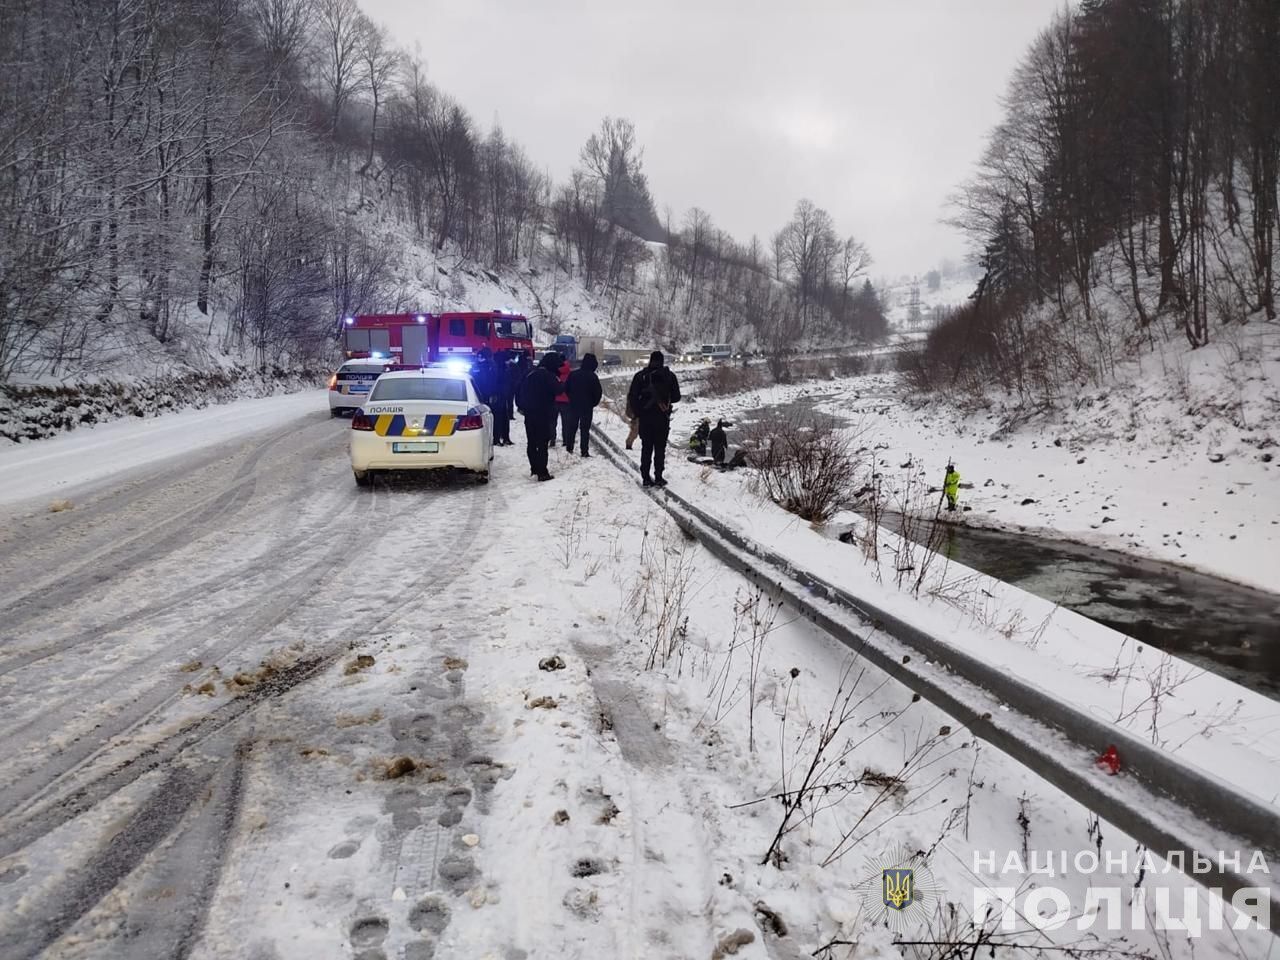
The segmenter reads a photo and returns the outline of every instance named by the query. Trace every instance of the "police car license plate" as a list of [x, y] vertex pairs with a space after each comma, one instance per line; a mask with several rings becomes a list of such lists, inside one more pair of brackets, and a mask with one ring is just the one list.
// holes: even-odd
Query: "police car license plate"
[[439, 451], [439, 442], [394, 442], [392, 446], [394, 453], [435, 453]]

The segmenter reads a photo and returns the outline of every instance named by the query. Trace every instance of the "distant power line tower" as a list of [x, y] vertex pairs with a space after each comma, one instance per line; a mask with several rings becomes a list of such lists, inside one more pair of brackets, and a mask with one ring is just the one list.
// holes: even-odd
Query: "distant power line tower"
[[918, 282], [913, 282], [909, 291], [907, 305], [907, 323], [910, 329], [919, 329], [923, 322], [923, 315], [920, 288]]

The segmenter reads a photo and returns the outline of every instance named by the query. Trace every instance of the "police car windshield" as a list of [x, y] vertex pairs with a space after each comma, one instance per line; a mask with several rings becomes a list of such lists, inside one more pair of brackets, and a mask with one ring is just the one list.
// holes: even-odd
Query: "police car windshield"
[[369, 374], [367, 373], [381, 374], [385, 369], [385, 365], [377, 364], [365, 363], [367, 364], [344, 364], [339, 371], [339, 376], [350, 373]]
[[463, 379], [436, 377], [403, 377], [378, 380], [369, 401], [422, 400], [453, 401], [468, 401], [466, 383]]

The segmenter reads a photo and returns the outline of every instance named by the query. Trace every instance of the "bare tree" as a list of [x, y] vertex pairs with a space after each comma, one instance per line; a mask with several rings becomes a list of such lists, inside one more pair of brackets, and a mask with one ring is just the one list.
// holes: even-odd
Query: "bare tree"
[[386, 29], [373, 23], [366, 18], [360, 31], [359, 55], [361, 79], [369, 91], [371, 104], [367, 158], [360, 172], [367, 173], [373, 168], [377, 143], [379, 112], [387, 95], [388, 89], [401, 64], [401, 54], [390, 43]]
[[361, 81], [362, 51], [370, 23], [360, 10], [356, 0], [314, 0], [315, 7], [318, 72], [328, 101], [329, 121], [328, 133], [331, 141], [336, 141], [342, 113], [356, 92]]

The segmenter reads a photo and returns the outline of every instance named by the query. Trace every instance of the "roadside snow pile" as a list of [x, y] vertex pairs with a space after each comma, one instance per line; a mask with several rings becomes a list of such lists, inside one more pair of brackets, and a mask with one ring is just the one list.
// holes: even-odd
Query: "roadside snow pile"
[[0, 438], [16, 443], [47, 438], [85, 426], [91, 426], [125, 418], [148, 418], [189, 408], [201, 408], [245, 398], [257, 398], [314, 389], [322, 384], [328, 372], [313, 370], [289, 371], [279, 369], [257, 370], [236, 367], [214, 371], [173, 373], [149, 378], [99, 379], [53, 384], [0, 384]]
[[311, 389], [292, 394], [240, 400], [143, 419], [122, 419], [76, 430], [36, 443], [0, 445], [0, 505], [63, 493], [168, 459], [187, 456], [220, 443], [240, 440], [259, 432], [285, 426], [298, 420], [329, 420], [325, 393]]

